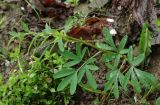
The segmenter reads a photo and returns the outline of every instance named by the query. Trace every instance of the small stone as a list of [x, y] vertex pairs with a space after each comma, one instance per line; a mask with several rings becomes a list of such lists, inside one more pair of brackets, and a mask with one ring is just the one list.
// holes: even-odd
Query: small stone
[[119, 11], [122, 10], [122, 6], [118, 6], [117, 8]]
[[113, 35], [117, 34], [117, 31], [115, 29], [111, 29], [110, 32], [111, 35]]
[[25, 8], [23, 7], [20, 8], [22, 9], [20, 10], [25, 11]]
[[10, 64], [11, 63], [7, 60], [5, 60], [5, 65], [7, 68]]
[[107, 18], [106, 20], [111, 23], [115, 22], [113, 21], [115, 20], [111, 18]]

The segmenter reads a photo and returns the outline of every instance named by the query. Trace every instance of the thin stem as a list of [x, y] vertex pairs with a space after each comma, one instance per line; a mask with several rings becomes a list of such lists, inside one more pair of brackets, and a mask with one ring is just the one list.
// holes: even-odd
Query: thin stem
[[141, 98], [140, 103], [145, 99], [146, 99], [146, 98], [151, 92], [153, 87], [151, 87], [149, 91]]
[[21, 67], [19, 56], [18, 59], [18, 63], [20, 71], [23, 72], [22, 65]]
[[[88, 59], [88, 60], [93, 58], [100, 54], [102, 52], [100, 51], [98, 52]], [[84, 62], [77, 70], [78, 71], [88, 62]]]

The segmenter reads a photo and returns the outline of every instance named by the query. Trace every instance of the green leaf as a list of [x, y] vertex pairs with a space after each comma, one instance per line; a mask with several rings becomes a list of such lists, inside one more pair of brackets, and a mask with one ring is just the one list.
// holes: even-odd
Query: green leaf
[[74, 24], [74, 17], [71, 16], [68, 18], [67, 19], [65, 22], [64, 28], [65, 32], [67, 32], [71, 29]]
[[61, 52], [62, 56], [63, 56], [69, 59], [78, 60], [80, 58], [76, 56], [76, 55], [69, 51], [65, 50], [62, 54]]
[[87, 69], [95, 71], [99, 69], [96, 65], [86, 65], [86, 67]]
[[140, 83], [138, 81], [135, 75], [134, 71], [132, 71], [131, 78], [131, 82], [133, 87], [137, 93], [140, 93], [141, 91]]
[[121, 54], [127, 54], [129, 50], [130, 49], [124, 49], [119, 52]]
[[85, 47], [82, 51], [81, 58], [82, 60], [87, 50], [87, 47]]
[[129, 49], [129, 51], [127, 57], [129, 63], [131, 64], [133, 60], [133, 50], [132, 45]]
[[87, 70], [86, 73], [87, 79], [89, 84], [93, 89], [97, 89], [97, 85], [95, 80], [93, 76], [89, 70]]
[[11, 37], [15, 37], [19, 34], [17, 32], [13, 31], [12, 31], [8, 33], [10, 34], [9, 35], [13, 36]]
[[114, 63], [114, 67], [117, 68], [120, 62], [120, 54], [118, 54], [115, 59]]
[[102, 60], [105, 62], [109, 62], [116, 58], [117, 54], [113, 53], [114, 54], [109, 54], [107, 53], [102, 56]]
[[[155, 76], [150, 73], [140, 70], [136, 68], [134, 68], [137, 76], [141, 82], [145, 85], [145, 84], [154, 86], [155, 85], [157, 84], [157, 80]], [[143, 81], [142, 82], [142, 80], [143, 80]], [[144, 81], [146, 82], [143, 82]]]
[[82, 56], [81, 51], [81, 47], [79, 43], [76, 43], [76, 53], [79, 58], [81, 58], [81, 54]]
[[147, 56], [151, 53], [151, 47], [152, 37], [151, 33], [148, 28], [148, 24], [143, 24], [142, 31], [140, 36], [139, 47], [138, 45], [140, 53], [144, 53], [146, 57]]
[[115, 98], [119, 99], [117, 98], [119, 98], [119, 94], [118, 83], [117, 78], [114, 83], [113, 91]]
[[97, 94], [101, 93], [99, 94], [105, 94], [105, 92], [98, 89], [96, 89], [96, 90], [92, 88], [89, 84], [83, 84], [82, 82], [78, 84], [80, 85], [79, 86], [83, 88], [83, 89], [93, 93], [99, 93]]
[[78, 75], [78, 83], [80, 83], [87, 69], [84, 67], [83, 67], [79, 70]]
[[77, 73], [76, 71], [73, 75], [72, 80], [70, 86], [70, 92], [72, 96], [75, 92], [77, 87]]
[[116, 49], [116, 47], [113, 40], [112, 36], [109, 31], [105, 26], [102, 31], [103, 34], [107, 43], [111, 46]]
[[117, 68], [113, 65], [109, 63], [106, 63], [106, 65], [109, 69], [114, 70]]
[[129, 36], [124, 36], [121, 41], [118, 47], [119, 52], [120, 51], [123, 50], [126, 44], [128, 37]]
[[77, 43], [76, 46], [76, 53], [78, 58], [79, 56], [79, 59], [83, 59], [84, 56], [86, 52], [87, 48], [85, 46], [82, 51], [81, 48], [81, 47], [79, 43]]
[[51, 92], [53, 93], [56, 92], [55, 88], [51, 88], [50, 91]]
[[60, 50], [60, 51], [64, 52], [64, 45], [62, 39], [59, 39], [58, 42], [58, 46]]
[[63, 67], [71, 67], [76, 65], [81, 62], [79, 61], [81, 60], [72, 60], [74, 61], [70, 61], [64, 64]]
[[54, 79], [56, 79], [64, 77], [70, 75], [75, 72], [75, 70], [70, 68], [71, 69], [67, 68], [63, 68], [62, 70], [57, 73], [53, 75]]
[[25, 32], [29, 32], [30, 31], [28, 26], [29, 25], [24, 22], [22, 20], [21, 23], [22, 27]]
[[133, 67], [131, 67], [125, 75], [122, 86], [124, 90], [127, 90], [127, 85], [131, 76], [132, 70], [133, 72]]
[[145, 59], [145, 55], [143, 54], [141, 54], [136, 57], [134, 59], [132, 63], [133, 66], [137, 66], [140, 65], [141, 62]]
[[117, 77], [116, 76], [119, 71], [117, 70], [112, 70], [108, 72], [107, 71], [106, 78], [108, 80], [109, 80], [113, 77]]
[[106, 44], [100, 43], [96, 43], [96, 46], [101, 49], [109, 51], [116, 51], [116, 49], [115, 48], [110, 46]]
[[44, 30], [46, 34], [51, 34], [52, 32], [52, 31], [51, 27], [47, 24], [45, 26], [45, 30]]
[[121, 86], [123, 86], [123, 84], [125, 76], [119, 71], [118, 79], [119, 81]]
[[111, 89], [115, 79], [115, 77], [113, 77], [109, 79], [105, 85], [105, 86], [104, 90], [107, 91]]
[[69, 75], [69, 76], [63, 79], [60, 83], [57, 88], [57, 91], [61, 91], [64, 90], [65, 87], [67, 87], [67, 85], [71, 82], [72, 78], [73, 75]]
[[86, 62], [85, 60], [85, 64], [89, 64], [94, 62], [98, 59], [94, 58], [89, 58]]
[[156, 100], [156, 104], [154, 105], [160, 105], [160, 97]]

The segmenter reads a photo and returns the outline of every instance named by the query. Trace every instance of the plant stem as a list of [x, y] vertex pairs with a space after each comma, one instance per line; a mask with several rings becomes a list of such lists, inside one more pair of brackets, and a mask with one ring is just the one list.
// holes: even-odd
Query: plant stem
[[[98, 52], [88, 59], [91, 59], [95, 57], [101, 53], [101, 51]], [[87, 63], [85, 62], [76, 70], [78, 71]]]

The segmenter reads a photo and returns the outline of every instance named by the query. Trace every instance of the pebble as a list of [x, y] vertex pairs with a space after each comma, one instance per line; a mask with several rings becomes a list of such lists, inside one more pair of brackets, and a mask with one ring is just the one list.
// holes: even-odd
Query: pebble
[[105, 19], [109, 22], [113, 23], [114, 21], [114, 19], [110, 18]]
[[113, 35], [117, 34], [117, 31], [115, 29], [111, 29], [110, 32], [111, 35]]

